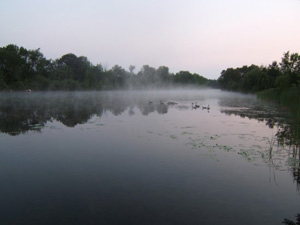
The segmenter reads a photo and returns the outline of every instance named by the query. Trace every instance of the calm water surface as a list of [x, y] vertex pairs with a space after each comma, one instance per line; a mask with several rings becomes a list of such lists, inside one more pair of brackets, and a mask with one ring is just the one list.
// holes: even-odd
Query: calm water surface
[[[298, 160], [292, 155], [292, 148], [279, 144], [276, 135], [289, 120], [288, 113], [251, 95], [241, 95], [214, 90], [180, 91], [169, 91], [83, 92], [35, 93], [1, 93], [0, 104], [0, 224], [12, 225], [43, 224], [140, 224], [265, 224], [281, 224], [285, 217], [295, 221], [295, 215], [300, 212], [300, 199], [297, 179], [299, 174]], [[194, 109], [191, 104], [196, 102], [201, 107]], [[210, 110], [201, 108], [210, 105]]]

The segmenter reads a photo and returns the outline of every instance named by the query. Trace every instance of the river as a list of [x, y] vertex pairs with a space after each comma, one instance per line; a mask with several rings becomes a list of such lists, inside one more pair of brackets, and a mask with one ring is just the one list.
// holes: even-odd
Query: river
[[290, 118], [289, 112], [275, 105], [258, 99], [253, 95], [237, 94], [218, 90], [203, 89], [197, 90], [110, 91], [96, 92], [36, 92], [0, 93], [0, 222], [7, 225], [48, 224], [105, 224], [109, 225], [120, 224], [140, 225], [147, 224], [250, 224], [280, 224], [286, 218], [293, 220], [300, 211], [299, 178], [299, 153], [294, 146], [286, 144], [288, 140], [282, 141], [282, 134], [288, 130]]

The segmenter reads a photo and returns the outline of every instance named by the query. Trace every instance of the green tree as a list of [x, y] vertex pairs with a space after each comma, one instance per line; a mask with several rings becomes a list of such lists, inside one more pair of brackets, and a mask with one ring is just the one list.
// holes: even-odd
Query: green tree
[[155, 75], [156, 69], [148, 65], [144, 65], [138, 73], [137, 75], [139, 80], [139, 83], [143, 86], [148, 86], [155, 83]]
[[32, 50], [28, 50], [22, 47], [19, 47], [15, 45], [9, 45], [3, 48], [0, 48], [0, 70], [2, 74], [3, 83], [8, 87], [15, 89], [19, 89], [32, 88], [33, 83], [35, 83], [35, 86], [38, 90], [38, 80], [42, 80], [47, 83], [47, 79], [41, 77], [46, 75], [47, 66], [51, 63], [43, 57], [43, 55], [40, 51], [40, 49]]
[[129, 68], [129, 72], [132, 74], [134, 74], [134, 71], [136, 67], [134, 65], [130, 65]]
[[275, 87], [280, 89], [282, 90], [286, 89], [291, 86], [290, 80], [288, 76], [286, 75], [281, 75], [277, 77], [275, 83]]
[[282, 74], [280, 70], [280, 68], [277, 62], [275, 61], [273, 61], [272, 64], [269, 65], [267, 69], [265, 69], [268, 76], [269, 77], [270, 87], [271, 88], [275, 87], [275, 83], [278, 76], [282, 75]]
[[4, 76], [3, 71], [0, 70], [0, 90], [4, 90], [8, 89], [8, 87], [4, 79]]
[[87, 69], [85, 73], [84, 84], [84, 88], [87, 89], [101, 89], [101, 88], [103, 84], [104, 76], [104, 72], [102, 66], [99, 64], [95, 66], [92, 65]]
[[169, 80], [170, 75], [169, 72], [169, 68], [165, 66], [160, 66], [155, 72], [155, 77], [156, 83], [160, 83], [164, 84], [168, 82]]
[[124, 86], [126, 82], [129, 77], [127, 72], [120, 66], [119, 65], [115, 65], [111, 70], [110, 76], [111, 76], [110, 78], [112, 82], [114, 88], [117, 88], [124, 87]]
[[218, 79], [218, 84], [219, 82], [220, 87], [229, 90], [235, 90], [235, 91], [239, 90], [240, 86], [240, 82], [242, 77], [241, 73], [239, 69], [228, 68], [227, 70], [223, 70], [221, 73], [221, 75]]
[[193, 74], [188, 71], [180, 71], [180, 72], [175, 74], [174, 81], [175, 83], [180, 84], [197, 85], [205, 85], [207, 83], [207, 79], [202, 76], [199, 75], [195, 73]]
[[300, 82], [300, 56], [298, 53], [294, 53], [290, 54], [289, 50], [288, 52], [284, 53], [284, 55], [280, 64], [282, 73], [289, 78], [289, 81], [291, 85], [299, 86]]
[[63, 55], [60, 59], [57, 60], [57, 68], [56, 66], [57, 78], [60, 80], [71, 79], [75, 79], [76, 75], [74, 74], [77, 73], [78, 61], [79, 61], [77, 57], [77, 56], [72, 53], [71, 53]]
[[243, 91], [250, 92], [254, 92], [264, 90], [268, 88], [269, 83], [269, 79], [266, 73], [266, 72], [263, 71], [263, 67], [261, 67], [261, 68], [255, 65], [251, 65], [250, 67], [243, 67], [243, 74], [241, 80], [240, 90]]
[[20, 49], [18, 46], [14, 45], [9, 45], [5, 47], [0, 49], [0, 67], [3, 77], [5, 83], [9, 86], [17, 89], [24, 88], [23, 82], [22, 81], [23, 75], [22, 75], [24, 67], [21, 66], [24, 64], [20, 55]]

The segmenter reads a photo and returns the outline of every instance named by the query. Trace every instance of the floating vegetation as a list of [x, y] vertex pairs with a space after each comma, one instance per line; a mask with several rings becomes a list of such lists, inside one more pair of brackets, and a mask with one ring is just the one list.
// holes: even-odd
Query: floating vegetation
[[179, 138], [175, 135], [170, 135], [170, 138], [173, 139], [177, 139]]
[[[222, 150], [220, 151], [235, 153], [241, 156], [249, 162], [253, 162], [261, 159], [261, 161], [270, 165], [270, 160], [272, 160], [272, 165], [276, 170], [284, 166], [284, 159], [286, 159], [286, 152], [279, 148], [274, 149], [275, 139], [273, 138], [258, 138], [253, 135], [248, 135], [248, 137], [244, 134], [236, 134], [235, 137], [245, 137], [246, 141], [244, 141], [235, 145], [222, 144], [223, 140], [222, 139], [223, 135], [216, 134], [212, 135], [208, 133], [204, 133], [207, 134], [202, 138], [194, 136], [190, 136], [188, 139], [189, 141], [186, 145], [191, 147], [193, 149], [204, 149], [207, 153]], [[256, 144], [252, 145], [249, 145], [254, 139]], [[256, 162], [255, 166], [261, 164]], [[224, 142], [229, 142], [225, 138]], [[294, 162], [297, 164], [298, 160]]]
[[210, 137], [211, 140], [215, 140], [221, 136], [218, 135], [214, 135]]
[[158, 136], [162, 136], [162, 134], [151, 131], [148, 130], [147, 133], [150, 134], [157, 135]]
[[181, 127], [181, 129], [188, 129], [195, 128], [195, 126], [184, 126], [186, 127]]
[[[200, 133], [188, 131], [183, 131], [178, 134], [174, 134], [167, 132], [165, 134], [161, 134], [148, 130], [147, 134], [157, 135], [182, 142], [188, 148], [199, 152], [204, 157], [212, 158], [218, 161], [218, 151], [222, 151], [228, 153], [234, 153], [239, 155], [247, 161], [257, 166], [263, 164], [275, 170], [279, 170], [290, 166], [294, 168], [300, 168], [300, 160], [296, 160], [292, 157], [287, 163], [288, 151], [279, 146], [276, 147], [276, 137], [273, 136], [269, 137], [262, 137], [249, 132], [249, 134], [243, 133], [219, 134], [207, 132], [207, 131]], [[189, 129], [196, 128], [193, 126], [182, 126], [184, 127], [177, 126], [177, 129]], [[180, 135], [181, 139], [178, 135]]]
[[192, 150], [193, 149], [197, 148], [197, 143], [194, 142], [188, 143], [185, 145], [192, 146]]
[[206, 147], [208, 150], [210, 147], [210, 145], [205, 144], [202, 142], [203, 143], [199, 143], [198, 146], [199, 148], [204, 147]]
[[239, 153], [238, 151], [239, 156], [240, 154], [241, 156], [249, 161], [251, 161], [251, 159], [247, 151], [243, 149], [241, 149]]
[[191, 132], [182, 132], [181, 135], [193, 135], [193, 133]]
[[233, 151], [233, 148], [229, 146], [216, 144], [214, 147], [218, 148], [218, 149], [227, 151], [228, 152]]

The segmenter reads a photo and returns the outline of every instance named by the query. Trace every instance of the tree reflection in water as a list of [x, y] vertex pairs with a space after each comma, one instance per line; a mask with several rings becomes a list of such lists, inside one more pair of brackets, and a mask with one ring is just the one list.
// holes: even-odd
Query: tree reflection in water
[[[299, 137], [300, 129], [300, 125], [294, 122], [294, 118], [288, 117], [286, 111], [279, 108], [276, 110], [272, 110], [273, 105], [268, 105], [265, 101], [263, 105], [259, 101], [255, 102], [251, 101], [248, 102], [241, 99], [237, 99], [236, 101], [228, 101], [225, 99], [219, 103], [223, 108], [221, 112], [231, 116], [231, 114], [240, 116], [244, 118], [255, 119], [259, 121], [264, 122], [268, 127], [272, 128], [277, 127], [277, 131], [275, 135], [278, 146], [287, 146], [289, 149], [289, 164], [291, 165], [290, 169], [294, 179], [297, 184], [298, 191], [300, 187], [300, 143]], [[272, 163], [272, 153], [270, 150], [269, 158], [269, 162], [274, 166]], [[270, 149], [273, 149], [273, 144], [270, 144]]]
[[[244, 118], [247, 117], [250, 119], [255, 119], [259, 121], [265, 122], [266, 125], [271, 128], [277, 127], [277, 133], [275, 134], [278, 145], [283, 146], [287, 146], [289, 149], [289, 161], [290, 167], [289, 169], [295, 182], [296, 181], [298, 193], [300, 190], [300, 142], [299, 138], [300, 130], [300, 122], [296, 119], [292, 117], [288, 118], [286, 116], [286, 111], [282, 109], [282, 110], [271, 111], [268, 104], [263, 104], [253, 105], [253, 102], [231, 101], [230, 102], [225, 100], [219, 103], [225, 107], [221, 112], [231, 116], [231, 114], [240, 116]], [[290, 220], [285, 218], [282, 224], [293, 225], [300, 225], [300, 214], [296, 214], [296, 223]], [[269, 160], [270, 164], [273, 168], [275, 167], [273, 162], [272, 155], [272, 151], [273, 145], [269, 139], [270, 143], [270, 149]]]
[[291, 225], [300, 225], [300, 214], [297, 214], [296, 217], [296, 222], [294, 222], [290, 220], [285, 218], [283, 222], [282, 223], [282, 224]]
[[[0, 97], [0, 132], [8, 134], [13, 136], [23, 134], [29, 131], [39, 131], [49, 122], [56, 120], [69, 127], [73, 127], [77, 125], [86, 123], [94, 116], [101, 118], [106, 111], [108, 111], [117, 116], [127, 111], [130, 116], [135, 116], [135, 110], [139, 109], [142, 115], [147, 115], [154, 112], [160, 114], [164, 114], [168, 113], [169, 108], [175, 106], [172, 104], [164, 103], [158, 96], [152, 100], [135, 95], [130, 97], [124, 96], [120, 92], [112, 93], [108, 92], [96, 93], [77, 93], [60, 92], [56, 93], [2, 93]], [[278, 145], [287, 146], [289, 147], [290, 170], [299, 192], [300, 186], [300, 143], [298, 135], [300, 133], [299, 128], [299, 124], [295, 124], [292, 119], [282, 115], [280, 110], [273, 111], [267, 104], [260, 104], [256, 101], [250, 101], [243, 99], [237, 99], [233, 101], [225, 98], [220, 100], [221, 113], [254, 119], [263, 122], [271, 128], [277, 127], [276, 140]], [[287, 224], [300, 224], [300, 214], [298, 214], [296, 223], [286, 218], [282, 223]], [[269, 162], [271, 166], [273, 165], [272, 154], [272, 140], [270, 140], [270, 147]], [[190, 107], [179, 105], [175, 107], [179, 110], [190, 110]]]
[[153, 104], [142, 100], [126, 98], [117, 94], [116, 96], [109, 93], [103, 94], [71, 93], [59, 92], [61, 93], [4, 93], [0, 99], [0, 131], [14, 136], [25, 133], [31, 130], [40, 131], [48, 121], [56, 120], [68, 127], [73, 127], [79, 124], [87, 123], [90, 118], [96, 115], [100, 118], [105, 111], [109, 111], [116, 116], [121, 114], [128, 110], [130, 115], [134, 115], [134, 108], [135, 106], [140, 110], [143, 115], [148, 115], [149, 113], [156, 112], [160, 114], [164, 114], [168, 112], [169, 104], [162, 104], [158, 99]]
[[25, 96], [18, 93], [5, 98], [1, 97], [0, 104], [0, 131], [12, 135], [18, 135], [26, 132], [32, 130], [40, 131], [45, 125], [49, 121], [57, 120], [69, 127], [74, 127], [75, 125], [85, 123], [95, 114], [101, 116], [104, 110], [101, 103], [97, 104], [93, 104], [89, 99], [72, 96], [55, 94], [55, 95], [44, 94], [39, 96], [38, 94], [29, 94]]

